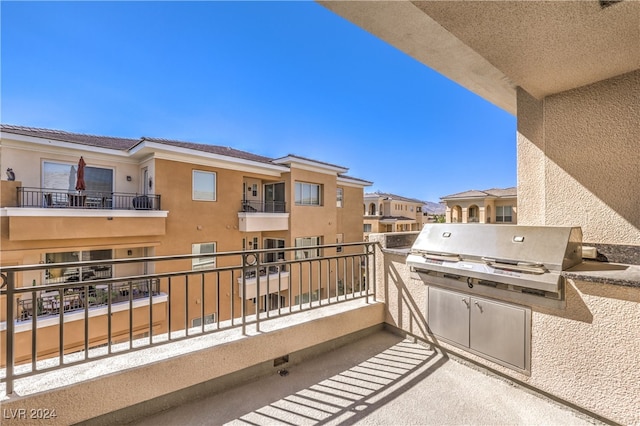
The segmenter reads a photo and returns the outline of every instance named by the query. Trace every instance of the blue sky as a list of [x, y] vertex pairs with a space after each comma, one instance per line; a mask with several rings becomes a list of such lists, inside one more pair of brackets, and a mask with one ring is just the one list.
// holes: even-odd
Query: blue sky
[[147, 136], [228, 146], [271, 157], [294, 154], [349, 167], [349, 175], [375, 182], [366, 192], [383, 191], [434, 202], [442, 196], [471, 189], [516, 186], [516, 118], [489, 103], [314, 2], [1, 2], [1, 123], [132, 138]]

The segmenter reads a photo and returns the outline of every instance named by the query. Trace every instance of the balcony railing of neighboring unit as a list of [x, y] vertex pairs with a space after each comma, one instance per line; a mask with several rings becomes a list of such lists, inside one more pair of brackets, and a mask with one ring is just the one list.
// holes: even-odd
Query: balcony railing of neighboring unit
[[126, 193], [91, 191], [73, 191], [56, 189], [17, 187], [18, 207], [42, 208], [85, 209], [144, 210], [160, 210], [161, 206], [160, 202], [161, 198], [159, 194], [149, 195], [145, 195]]
[[246, 213], [255, 212], [282, 213], [286, 213], [286, 203], [282, 201], [263, 201], [243, 200], [241, 203], [241, 207], [240, 212], [248, 212]]
[[91, 285], [87, 281], [85, 286], [64, 289], [48, 292], [40, 292], [40, 296], [33, 299], [17, 300], [18, 319], [22, 321], [29, 320], [34, 314], [39, 317], [59, 314], [61, 308], [64, 312], [81, 311], [85, 306], [92, 307], [108, 306], [109, 302], [114, 303], [129, 301], [131, 293], [131, 300], [148, 298], [150, 292], [154, 295], [159, 295], [159, 279], [146, 279], [119, 283], [113, 283], [110, 290], [108, 285]]
[[[2, 267], [0, 296], [6, 297], [6, 321], [0, 324], [6, 331], [0, 369], [0, 382], [6, 382], [6, 394], [13, 394], [14, 380], [74, 365], [232, 328], [238, 328], [246, 335], [246, 325], [252, 324], [260, 331], [260, 321], [359, 298], [376, 300], [375, 243], [360, 242], [304, 247], [304, 252], [298, 247], [229, 252], [27, 265]], [[115, 270], [116, 265], [136, 264], [154, 265], [155, 270], [174, 271], [124, 277], [104, 278], [39, 285], [19, 282], [23, 276], [45, 275], [48, 269], [68, 269], [80, 271], [103, 269]], [[57, 342], [53, 352], [39, 353], [42, 341], [51, 342]], [[97, 319], [100, 336], [92, 335], [94, 329], [90, 322]], [[250, 287], [256, 297], [242, 297]], [[73, 332], [80, 341], [64, 336]], [[201, 301], [195, 306], [189, 303], [195, 298]], [[29, 332], [28, 339], [16, 335]], [[256, 272], [265, 269], [266, 277]], [[74, 340], [74, 346], [69, 346], [68, 340]], [[192, 265], [187, 271], [185, 261]]]

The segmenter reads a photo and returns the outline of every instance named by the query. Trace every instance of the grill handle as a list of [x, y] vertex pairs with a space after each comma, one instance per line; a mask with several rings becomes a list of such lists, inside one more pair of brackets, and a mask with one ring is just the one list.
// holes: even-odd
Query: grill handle
[[518, 271], [523, 272], [539, 274], [543, 274], [548, 272], [542, 263], [534, 262], [517, 261], [505, 259], [497, 259], [482, 257], [482, 260], [490, 266], [500, 269], [505, 269]]
[[456, 262], [462, 260], [461, 256], [457, 254], [440, 253], [436, 253], [426, 252], [425, 253], [421, 253], [422, 257], [428, 259], [444, 261], [454, 261]]

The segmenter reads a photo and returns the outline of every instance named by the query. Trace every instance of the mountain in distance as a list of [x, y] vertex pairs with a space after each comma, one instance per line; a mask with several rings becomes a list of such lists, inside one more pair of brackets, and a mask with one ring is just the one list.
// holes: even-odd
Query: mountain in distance
[[441, 215], [445, 214], [446, 210], [446, 206], [444, 204], [433, 202], [428, 201], [424, 201], [423, 210], [423, 212], [425, 212], [432, 215]]

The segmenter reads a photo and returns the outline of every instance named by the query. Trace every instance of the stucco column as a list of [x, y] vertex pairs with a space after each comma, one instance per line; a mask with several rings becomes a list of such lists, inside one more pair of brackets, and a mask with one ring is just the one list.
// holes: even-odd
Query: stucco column
[[584, 242], [595, 243], [640, 245], [640, 207], [638, 195], [640, 191], [640, 114], [640, 70], [539, 100], [534, 98], [522, 89], [518, 89], [518, 224], [530, 225], [582, 226]]

